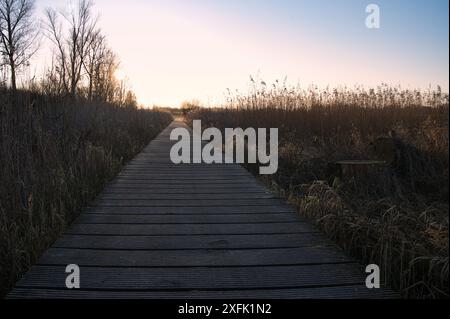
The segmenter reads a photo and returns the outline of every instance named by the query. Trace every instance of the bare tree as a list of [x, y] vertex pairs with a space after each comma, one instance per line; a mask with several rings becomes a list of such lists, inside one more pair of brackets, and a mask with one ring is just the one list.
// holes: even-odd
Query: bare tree
[[96, 27], [97, 19], [92, 16], [92, 2], [87, 0], [80, 0], [77, 8], [72, 10], [68, 13], [58, 12], [52, 9], [47, 9], [45, 27], [46, 35], [53, 43], [55, 47], [52, 68], [48, 70], [42, 85], [43, 90], [57, 94], [66, 93], [74, 97], [78, 94], [90, 100], [114, 103], [121, 106], [136, 106], [136, 98], [128, 88], [126, 81], [119, 81], [115, 75], [119, 65], [118, 59], [115, 53], [108, 47], [106, 39], [101, 30]]
[[101, 100], [113, 103], [117, 101], [117, 92], [120, 86], [120, 81], [117, 80], [115, 74], [119, 66], [118, 59], [116, 55], [111, 49], [105, 48], [105, 50], [103, 53], [102, 63], [98, 67], [96, 79], [96, 89], [97, 95]]
[[95, 59], [92, 60], [93, 62], [86, 73], [89, 74], [88, 93], [90, 85], [92, 85], [92, 99], [99, 101], [114, 103], [118, 102], [118, 97], [121, 86], [121, 82], [117, 80], [115, 74], [119, 66], [118, 58], [114, 52], [106, 45], [106, 42], [103, 38], [101, 45], [98, 49]]
[[126, 94], [126, 95], [123, 106], [130, 108], [137, 108], [137, 100], [136, 96], [134, 92], [130, 90], [128, 90]]
[[[88, 0], [80, 0], [77, 7], [68, 13], [58, 12], [50, 8], [46, 10], [46, 15], [47, 21], [45, 25], [47, 37], [52, 41], [56, 48], [55, 56], [57, 65], [56, 67], [66, 92], [75, 97], [77, 93], [78, 86], [82, 78], [82, 72], [85, 61], [87, 57], [89, 45], [95, 33], [97, 19], [92, 16], [92, 2]], [[62, 16], [62, 21], [59, 20]]]
[[[28, 64], [30, 59], [37, 50], [36, 42], [36, 38], [38, 34], [38, 29], [36, 24], [33, 20], [34, 0], [0, 0], [0, 52], [3, 59], [3, 63], [8, 66], [10, 70], [11, 89], [15, 92], [17, 88], [16, 79], [16, 72], [22, 67]], [[0, 65], [3, 64], [0, 60]]]
[[96, 30], [92, 35], [88, 45], [87, 51], [86, 58], [84, 62], [84, 66], [86, 73], [88, 77], [88, 91], [87, 96], [89, 100], [93, 100], [94, 96], [94, 92], [97, 96], [97, 90], [99, 78], [100, 78], [99, 73], [102, 71], [105, 58], [105, 53], [107, 50], [105, 37], [101, 34], [100, 30]]

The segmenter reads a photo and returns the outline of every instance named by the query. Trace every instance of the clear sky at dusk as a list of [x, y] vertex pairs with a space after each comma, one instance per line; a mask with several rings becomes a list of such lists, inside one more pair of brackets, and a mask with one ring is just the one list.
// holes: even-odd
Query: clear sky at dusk
[[[413, 88], [441, 85], [448, 92], [449, 61], [448, 0], [265, 0], [131, 0], [127, 1], [95, 0], [95, 11], [101, 15], [99, 24], [107, 36], [110, 45], [120, 57], [123, 72], [127, 75], [139, 101], [147, 105], [154, 104], [176, 106], [182, 101], [196, 98], [206, 103], [213, 103], [220, 100], [227, 88], [246, 90], [250, 74], [255, 75], [259, 72], [261, 78], [269, 83], [287, 76], [289, 83], [328, 85], [345, 85], [363, 84], [369, 86], [385, 82]], [[379, 4], [381, 11], [381, 29], [366, 29], [365, 21], [367, 14], [364, 9], [371, 3]], [[46, 6], [62, 7], [68, 2], [64, 0], [37, 0], [37, 9], [40, 14]], [[51, 59], [41, 51], [39, 58], [43, 65]]]

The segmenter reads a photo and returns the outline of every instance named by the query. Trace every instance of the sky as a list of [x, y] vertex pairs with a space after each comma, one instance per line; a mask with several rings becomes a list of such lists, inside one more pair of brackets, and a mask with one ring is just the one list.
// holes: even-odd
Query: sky
[[[373, 86], [384, 83], [410, 88], [426, 88], [439, 85], [448, 93], [449, 63], [449, 0], [212, 0], [95, 0], [94, 10], [100, 14], [99, 25], [108, 39], [109, 44], [118, 55], [121, 62], [121, 73], [125, 74], [140, 103], [147, 106], [157, 105], [177, 107], [183, 101], [196, 99], [207, 105], [214, 105], [222, 101], [227, 88], [244, 92], [248, 89], [250, 75], [270, 83], [287, 78], [287, 83], [307, 86], [312, 83], [322, 86], [357, 85]], [[380, 7], [380, 29], [370, 29], [366, 28], [366, 6], [373, 3]], [[45, 7], [63, 8], [68, 4], [68, 0], [37, 0], [37, 13], [41, 14]], [[42, 48], [37, 57], [41, 69], [50, 63], [49, 51]]]

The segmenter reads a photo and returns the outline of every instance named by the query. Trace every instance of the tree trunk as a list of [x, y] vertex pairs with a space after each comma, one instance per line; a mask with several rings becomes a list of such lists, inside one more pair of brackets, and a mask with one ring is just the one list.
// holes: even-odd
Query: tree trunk
[[76, 83], [75, 78], [72, 74], [71, 85], [71, 89], [70, 93], [72, 98], [75, 99], [76, 97]]
[[70, 93], [72, 98], [75, 99], [76, 97], [76, 88], [77, 84], [76, 79], [77, 78], [76, 71], [76, 61], [77, 55], [76, 48], [77, 42], [76, 37], [74, 37], [72, 45], [72, 49], [71, 64], [70, 69], [71, 67], [71, 75], [70, 73], [71, 79], [71, 89]]
[[16, 72], [15, 63], [13, 57], [9, 57], [10, 61], [11, 79], [11, 88], [13, 93], [15, 93], [17, 91], [16, 76]]
[[92, 73], [89, 73], [88, 75], [89, 79], [88, 96], [88, 100], [91, 101], [93, 100], [93, 77]]

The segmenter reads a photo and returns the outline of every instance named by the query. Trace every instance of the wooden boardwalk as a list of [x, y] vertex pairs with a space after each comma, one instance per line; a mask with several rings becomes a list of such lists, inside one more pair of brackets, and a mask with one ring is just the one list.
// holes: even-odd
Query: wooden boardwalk
[[[169, 154], [172, 143], [169, 139], [171, 129], [181, 126], [181, 122], [173, 122], [135, 158], [79, 217], [63, 236], [54, 243], [9, 294], [9, 298], [309, 298], [377, 298], [394, 297], [393, 293], [386, 289], [367, 289], [364, 284], [366, 275], [363, 267], [347, 256], [289, 207], [266, 190], [255, 178], [239, 165], [171, 164]], [[80, 268], [81, 288], [73, 290], [67, 289], [65, 267], [69, 264], [77, 264]]]

